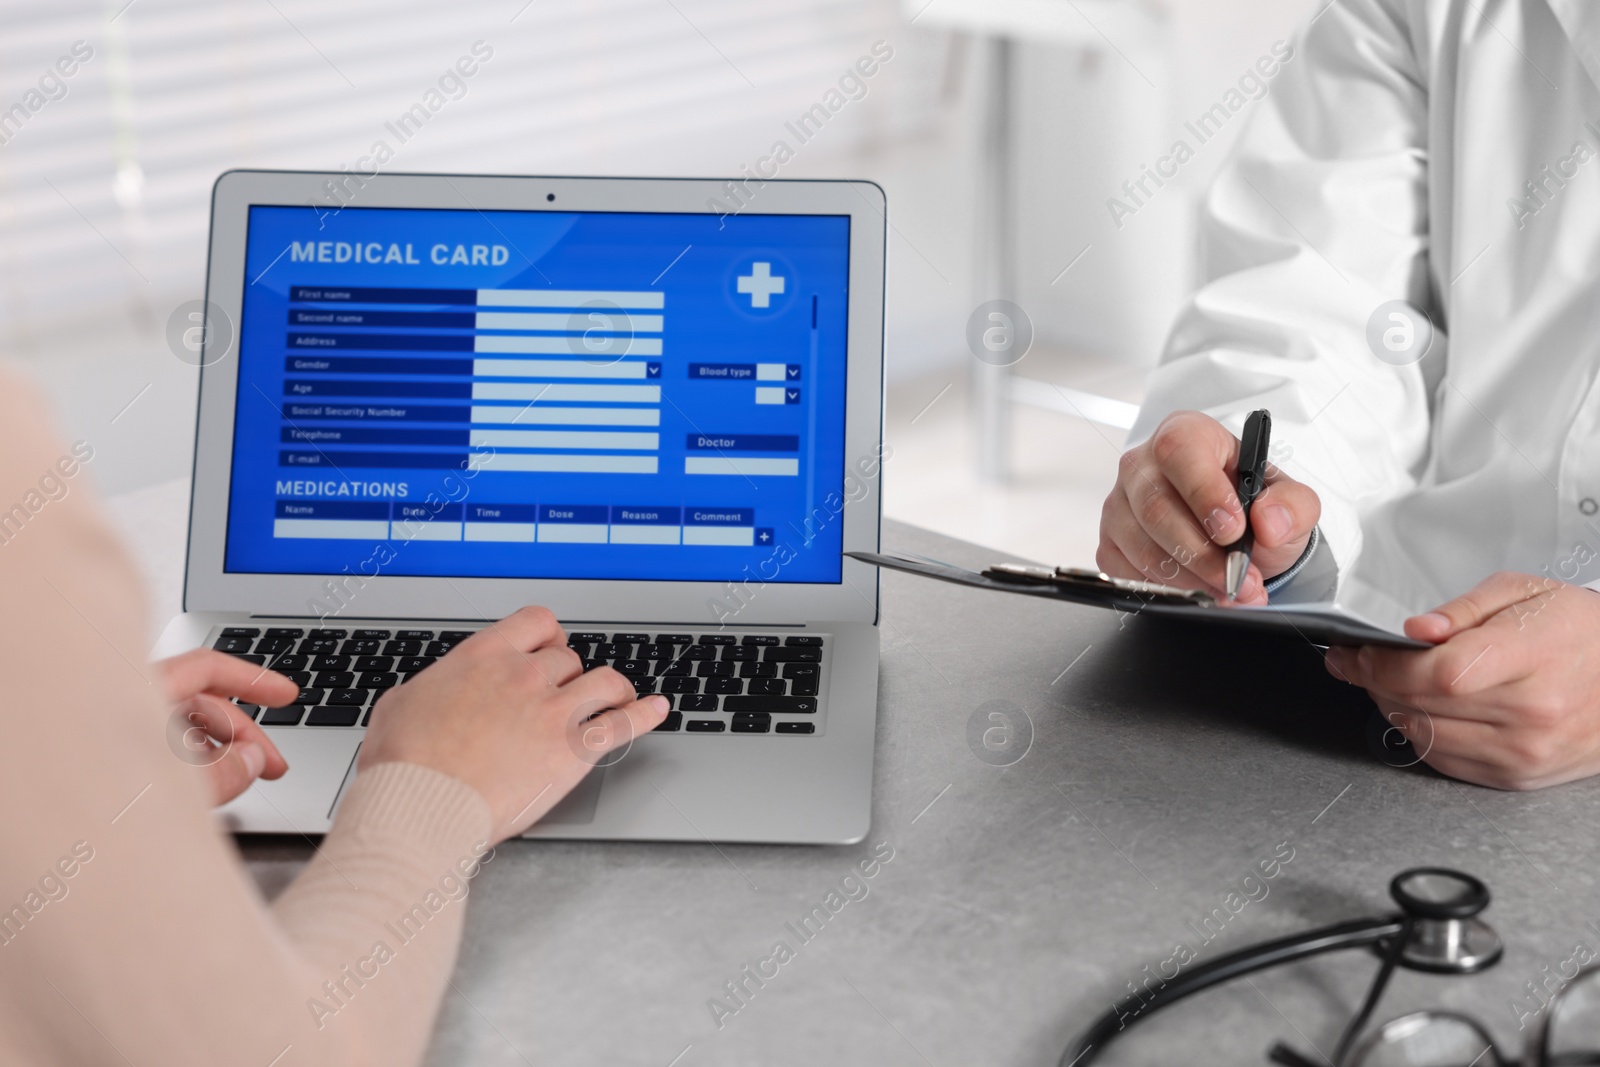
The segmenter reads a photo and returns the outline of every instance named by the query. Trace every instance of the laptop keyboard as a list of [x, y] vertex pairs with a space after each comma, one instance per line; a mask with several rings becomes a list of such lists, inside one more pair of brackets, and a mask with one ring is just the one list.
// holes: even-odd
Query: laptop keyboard
[[[662, 694], [673, 707], [655, 733], [816, 734], [826, 639], [823, 635], [610, 631], [569, 632], [568, 645], [582, 658], [584, 671], [608, 664], [629, 679], [639, 694]], [[263, 726], [352, 727], [368, 725], [372, 707], [384, 692], [421, 672], [475, 630], [227, 626], [215, 636], [212, 647], [291, 677], [301, 688], [296, 703], [269, 709], [241, 703], [239, 707]]]

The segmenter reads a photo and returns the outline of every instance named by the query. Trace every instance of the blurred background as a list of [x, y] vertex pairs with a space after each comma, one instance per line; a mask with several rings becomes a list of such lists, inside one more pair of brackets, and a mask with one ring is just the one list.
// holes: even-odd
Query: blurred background
[[[1203, 191], [1258, 101], [1228, 91], [1313, 11], [1314, 0], [346, 0], [55, 0], [0, 0], [0, 352], [46, 385], [67, 435], [95, 443], [94, 477], [132, 522], [155, 495], [185, 493], [193, 443], [196, 371], [168, 348], [167, 327], [176, 307], [203, 294], [210, 185], [228, 167], [351, 169], [381, 141], [394, 153], [384, 171], [742, 177], [781, 140], [793, 151], [779, 176], [871, 178], [887, 190], [890, 222], [887, 316], [889, 462], [883, 478], [886, 514], [1035, 559], [1087, 565], [1129, 418], [1174, 312], [1194, 280], [1196, 210]], [[967, 326], [980, 304], [1001, 295], [1022, 308], [1034, 336], [1024, 355], [1004, 373], [973, 357]], [[1203, 144], [1185, 126], [1229, 99], [1244, 101]], [[788, 125], [819, 102], [838, 106], [825, 126], [802, 144]], [[1182, 138], [1194, 151], [1173, 178], [1137, 183]], [[838, 91], [847, 69], [877, 48], [893, 53], [874, 76]], [[474, 77], [440, 88], [447, 67], [473, 52], [484, 58]], [[429, 120], [402, 141], [394, 123], [420, 101]], [[52, 78], [46, 70], [67, 54], [81, 58], [72, 77]]]

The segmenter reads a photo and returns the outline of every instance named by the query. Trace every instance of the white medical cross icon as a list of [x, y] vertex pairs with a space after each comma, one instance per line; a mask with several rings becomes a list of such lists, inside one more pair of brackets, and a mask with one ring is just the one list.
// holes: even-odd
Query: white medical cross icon
[[786, 279], [782, 276], [771, 275], [771, 262], [760, 261], [753, 263], [752, 274], [742, 275], [737, 278], [737, 292], [750, 295], [752, 308], [766, 308], [770, 306], [770, 296], [785, 292]]

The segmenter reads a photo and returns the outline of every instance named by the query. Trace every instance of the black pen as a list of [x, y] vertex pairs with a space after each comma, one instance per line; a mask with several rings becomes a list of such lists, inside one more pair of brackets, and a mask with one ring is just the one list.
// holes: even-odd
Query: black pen
[[1249, 414], [1243, 429], [1237, 467], [1237, 490], [1245, 521], [1245, 529], [1241, 538], [1227, 549], [1226, 568], [1226, 590], [1229, 600], [1236, 600], [1249, 568], [1254, 539], [1250, 521], [1251, 505], [1264, 487], [1270, 442], [1271, 416], [1267, 409], [1258, 409]]

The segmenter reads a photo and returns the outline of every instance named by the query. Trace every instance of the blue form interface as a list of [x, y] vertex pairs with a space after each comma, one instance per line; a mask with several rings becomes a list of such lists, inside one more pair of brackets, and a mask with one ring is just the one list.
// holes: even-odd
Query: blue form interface
[[250, 207], [225, 562], [228, 572], [585, 579], [838, 583], [842, 577], [849, 216], [736, 215], [348, 208], [332, 214], [308, 207]]

